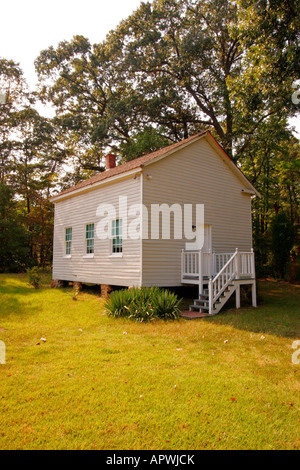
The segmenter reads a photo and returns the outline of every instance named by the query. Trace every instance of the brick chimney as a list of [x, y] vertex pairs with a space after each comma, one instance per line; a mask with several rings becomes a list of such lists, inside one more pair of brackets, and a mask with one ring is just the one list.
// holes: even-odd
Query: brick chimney
[[109, 154], [105, 156], [106, 167], [106, 171], [111, 169], [115, 167], [116, 167], [116, 156], [113, 154]]

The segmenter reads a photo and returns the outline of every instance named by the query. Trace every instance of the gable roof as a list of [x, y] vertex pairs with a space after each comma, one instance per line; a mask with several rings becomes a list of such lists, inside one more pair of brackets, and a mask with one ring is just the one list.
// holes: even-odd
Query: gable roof
[[65, 196], [71, 196], [73, 192], [77, 193], [89, 188], [102, 182], [126, 173], [129, 173], [137, 169], [141, 169], [145, 166], [167, 156], [196, 141], [205, 136], [209, 137], [218, 153], [221, 151], [223, 155], [227, 158], [235, 172], [237, 171], [239, 175], [254, 194], [258, 195], [260, 198], [260, 195], [241, 171], [217, 142], [213, 137], [209, 131], [203, 131], [192, 136], [177, 143], [173, 144], [151, 153], [145, 155], [117, 166], [107, 171], [102, 172], [67, 189], [50, 198], [50, 201], [54, 202], [59, 199]]

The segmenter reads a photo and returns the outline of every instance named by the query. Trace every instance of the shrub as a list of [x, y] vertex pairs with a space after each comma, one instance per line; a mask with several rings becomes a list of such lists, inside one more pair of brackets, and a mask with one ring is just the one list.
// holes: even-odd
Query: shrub
[[127, 309], [132, 299], [130, 290], [119, 290], [111, 293], [109, 298], [104, 303], [105, 309], [108, 314], [115, 317], [119, 317], [128, 316], [128, 311]]
[[177, 295], [172, 292], [168, 290], [160, 290], [153, 296], [152, 300], [155, 313], [158, 318], [162, 318], [164, 319], [171, 318], [175, 319], [178, 318], [180, 311], [179, 306], [182, 300], [178, 300]]
[[179, 317], [180, 308], [179, 307], [180, 301], [175, 294], [167, 290], [160, 289], [156, 287], [143, 287], [141, 288], [133, 288], [114, 291], [106, 301], [105, 304], [105, 311], [110, 315], [116, 317], [127, 317], [142, 322], [151, 321], [155, 319], [175, 319]]
[[272, 240], [271, 245], [271, 249], [273, 256], [273, 263], [275, 275], [279, 277], [284, 278], [287, 272], [287, 267], [290, 260], [290, 253], [292, 249], [295, 238], [295, 230], [289, 218], [285, 212], [280, 212], [275, 216], [273, 218], [271, 228]]
[[40, 287], [41, 281], [41, 269], [36, 266], [35, 267], [27, 269], [28, 279], [29, 284], [35, 288], [36, 289], [38, 289]]

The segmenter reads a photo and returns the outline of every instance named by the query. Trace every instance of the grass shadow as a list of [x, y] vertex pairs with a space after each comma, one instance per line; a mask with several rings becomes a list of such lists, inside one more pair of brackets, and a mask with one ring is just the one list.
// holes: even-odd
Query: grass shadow
[[279, 337], [294, 338], [300, 338], [300, 286], [290, 284], [282, 281], [260, 280], [258, 283], [258, 308], [253, 308], [250, 302], [242, 301], [241, 309], [235, 309], [235, 296], [233, 295], [230, 301], [218, 315], [210, 318], [206, 318], [202, 320], [211, 322], [222, 325], [228, 325], [238, 329], [256, 333], [261, 333], [274, 335]]

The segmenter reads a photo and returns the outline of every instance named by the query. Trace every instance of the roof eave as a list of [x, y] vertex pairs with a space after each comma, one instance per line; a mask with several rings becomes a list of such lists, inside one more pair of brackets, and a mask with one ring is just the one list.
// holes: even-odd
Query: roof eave
[[133, 175], [141, 172], [143, 165], [139, 165], [141, 166], [134, 168], [136, 169], [129, 170], [119, 174], [94, 183], [72, 191], [65, 193], [61, 193], [53, 196], [48, 200], [53, 203], [59, 202], [65, 199], [68, 199], [74, 196], [97, 189], [99, 187], [104, 185], [113, 183], [118, 180], [124, 179]]

